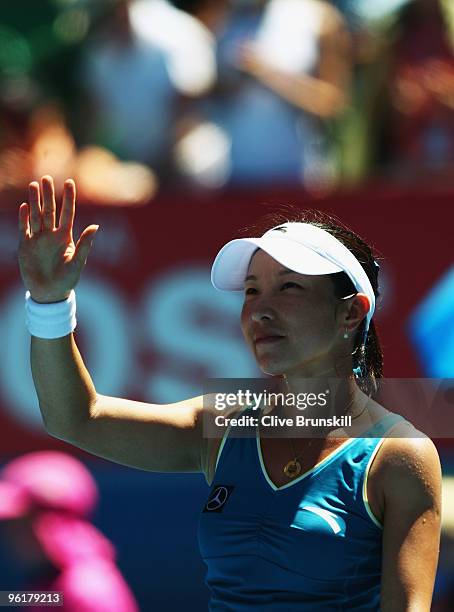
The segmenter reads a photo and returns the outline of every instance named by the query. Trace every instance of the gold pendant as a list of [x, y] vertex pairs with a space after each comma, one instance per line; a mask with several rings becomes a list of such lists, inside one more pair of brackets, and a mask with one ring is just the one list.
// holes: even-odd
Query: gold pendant
[[297, 477], [301, 472], [301, 464], [296, 460], [291, 460], [285, 465], [284, 469], [284, 473], [287, 477], [292, 479], [293, 478]]

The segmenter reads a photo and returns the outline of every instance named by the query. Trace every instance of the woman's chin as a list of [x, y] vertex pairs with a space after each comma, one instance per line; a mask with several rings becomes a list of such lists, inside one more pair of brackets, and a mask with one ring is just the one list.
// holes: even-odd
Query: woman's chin
[[277, 362], [269, 360], [258, 360], [258, 366], [263, 373], [267, 375], [274, 376], [283, 376], [286, 371], [284, 364]]

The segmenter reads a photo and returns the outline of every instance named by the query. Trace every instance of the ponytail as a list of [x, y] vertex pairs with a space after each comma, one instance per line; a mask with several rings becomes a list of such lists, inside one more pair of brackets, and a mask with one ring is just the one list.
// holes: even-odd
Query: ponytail
[[354, 371], [358, 386], [368, 396], [373, 397], [378, 393], [378, 379], [383, 378], [383, 354], [380, 343], [379, 338], [374, 321], [371, 319], [365, 345], [362, 343], [364, 324], [361, 325], [355, 339], [356, 346], [353, 357]]

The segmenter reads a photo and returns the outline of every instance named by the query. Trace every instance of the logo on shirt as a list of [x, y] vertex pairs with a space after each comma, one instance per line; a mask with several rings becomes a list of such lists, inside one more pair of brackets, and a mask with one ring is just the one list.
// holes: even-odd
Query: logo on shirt
[[233, 486], [225, 485], [218, 485], [212, 490], [206, 503], [203, 512], [221, 512], [231, 493], [234, 488]]
[[338, 522], [338, 517], [333, 513], [324, 509], [316, 507], [310, 506], [304, 506], [302, 509], [316, 514], [326, 521], [326, 522], [331, 528], [335, 534], [341, 531], [341, 527]]
[[315, 533], [329, 533], [343, 537], [346, 532], [346, 525], [344, 519], [332, 512], [320, 507], [306, 505], [299, 508], [293, 520], [291, 527]]

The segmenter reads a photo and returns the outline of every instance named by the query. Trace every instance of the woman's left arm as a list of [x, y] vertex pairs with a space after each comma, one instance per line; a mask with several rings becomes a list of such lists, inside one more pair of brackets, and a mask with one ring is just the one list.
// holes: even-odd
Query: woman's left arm
[[383, 550], [381, 600], [381, 612], [430, 612], [439, 552], [441, 513], [441, 467], [437, 451], [432, 441], [426, 437], [417, 438], [389, 438], [386, 442], [381, 464], [381, 471], [383, 514]]

